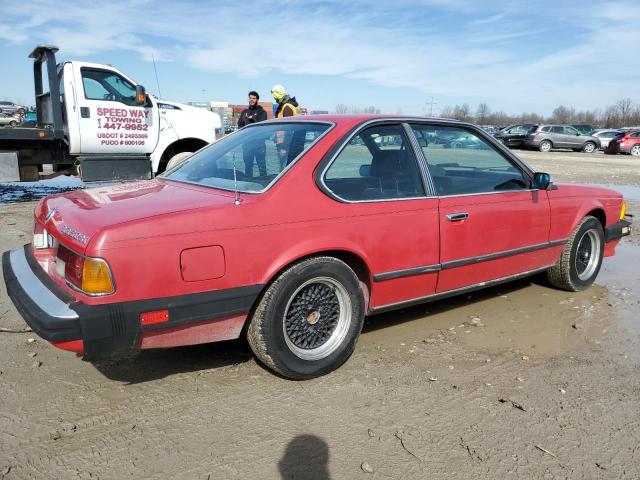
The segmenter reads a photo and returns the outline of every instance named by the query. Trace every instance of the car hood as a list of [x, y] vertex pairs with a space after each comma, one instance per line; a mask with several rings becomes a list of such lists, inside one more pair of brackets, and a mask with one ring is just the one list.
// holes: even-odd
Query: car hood
[[[38, 221], [44, 224], [46, 228], [64, 243], [70, 244], [80, 251], [84, 251], [89, 244], [97, 237], [99, 232], [116, 229], [123, 230], [124, 225], [154, 224], [158, 217], [165, 218], [177, 213], [198, 212], [204, 209], [220, 209], [233, 207], [233, 193], [165, 180], [154, 180], [119, 184], [69, 192], [45, 198], [36, 208], [35, 214]], [[179, 229], [182, 219], [178, 221], [174, 215], [172, 223], [176, 228], [147, 229], [147, 236], [171, 233]], [[136, 235], [145, 234], [138, 229]]]

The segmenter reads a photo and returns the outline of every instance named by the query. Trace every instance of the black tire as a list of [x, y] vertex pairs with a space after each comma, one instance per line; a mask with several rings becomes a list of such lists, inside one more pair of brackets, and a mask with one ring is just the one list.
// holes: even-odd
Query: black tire
[[292, 379], [309, 379], [329, 373], [344, 363], [352, 355], [363, 324], [365, 307], [358, 277], [348, 265], [334, 257], [313, 257], [292, 266], [277, 277], [264, 293], [252, 316], [247, 332], [249, 345], [260, 362], [285, 377]]
[[[592, 284], [601, 268], [604, 251], [604, 230], [599, 220], [591, 216], [586, 216], [577, 226], [565, 245], [561, 256], [557, 263], [546, 271], [548, 280], [555, 287], [569, 291], [579, 291], [584, 290]], [[585, 257], [586, 252], [589, 256]]]
[[582, 147], [582, 152], [587, 153], [592, 153], [596, 151], [597, 149], [597, 147], [595, 143], [593, 142], [586, 142]]
[[9, 124], [10, 127], [16, 127], [18, 124], [18, 122], [16, 121], [10, 121]]
[[539, 150], [542, 152], [548, 152], [552, 149], [553, 145], [549, 140], [543, 140], [539, 145]]
[[636, 144], [638, 145], [634, 145], [630, 150], [630, 155], [635, 156], [640, 156], [640, 144]]

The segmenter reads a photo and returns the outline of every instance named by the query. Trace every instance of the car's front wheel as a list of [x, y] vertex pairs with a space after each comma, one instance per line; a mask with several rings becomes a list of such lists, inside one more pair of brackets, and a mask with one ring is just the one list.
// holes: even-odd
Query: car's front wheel
[[16, 127], [18, 124], [18, 122], [16, 121], [10, 121], [9, 124], [10, 127]]
[[587, 142], [583, 145], [582, 150], [585, 153], [593, 153], [596, 149], [596, 144], [592, 142]]
[[640, 156], [640, 143], [639, 145], [635, 145], [631, 148], [630, 153], [631, 155], [636, 156]]
[[267, 288], [253, 314], [247, 333], [249, 343], [256, 357], [264, 364], [285, 377], [293, 379], [308, 379], [331, 372], [344, 363], [352, 354], [364, 320], [364, 300], [358, 278], [351, 268], [343, 262], [333, 257], [313, 257], [294, 265], [285, 271]]
[[548, 152], [550, 151], [552, 147], [552, 143], [551, 142], [547, 140], [543, 140], [540, 144], [539, 146], [539, 150], [542, 152]]
[[550, 283], [555, 287], [570, 291], [580, 291], [589, 287], [595, 279], [601, 267], [604, 251], [604, 230], [599, 220], [591, 216], [586, 216], [577, 226], [565, 245], [561, 256], [557, 263], [547, 270], [547, 277]]

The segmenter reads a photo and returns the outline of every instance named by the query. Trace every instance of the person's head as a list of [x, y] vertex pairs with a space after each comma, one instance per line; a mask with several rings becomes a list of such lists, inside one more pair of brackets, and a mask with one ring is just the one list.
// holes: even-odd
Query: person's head
[[271, 92], [272, 95], [274, 99], [278, 102], [286, 95], [286, 91], [284, 87], [279, 84], [277, 84], [272, 87]]
[[248, 94], [248, 100], [249, 106], [254, 106], [258, 103], [259, 99], [259, 94], [255, 91], [250, 91]]

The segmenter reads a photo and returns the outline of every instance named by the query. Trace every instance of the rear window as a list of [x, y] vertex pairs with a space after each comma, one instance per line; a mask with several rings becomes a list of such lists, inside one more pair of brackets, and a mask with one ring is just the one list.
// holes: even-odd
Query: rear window
[[244, 128], [197, 152], [183, 163], [163, 174], [163, 178], [216, 188], [251, 193], [260, 192], [268, 187], [291, 165], [323, 134], [330, 128], [331, 124], [321, 123], [301, 122], [279, 123], [260, 124]]

